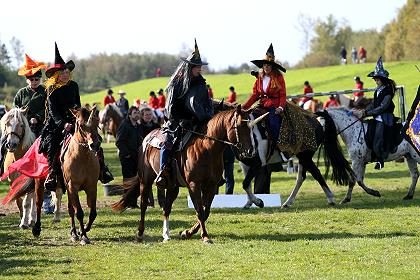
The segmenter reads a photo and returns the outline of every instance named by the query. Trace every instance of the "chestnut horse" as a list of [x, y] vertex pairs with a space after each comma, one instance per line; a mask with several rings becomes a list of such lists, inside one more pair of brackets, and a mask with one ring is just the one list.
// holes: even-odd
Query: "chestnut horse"
[[[248, 113], [241, 111], [241, 105], [235, 109], [218, 113], [203, 128], [203, 133], [199, 133], [191, 139], [184, 150], [176, 153], [174, 157], [177, 161], [181, 179], [176, 180], [177, 182], [168, 186], [166, 193], [166, 198], [163, 209], [163, 241], [169, 240], [169, 217], [172, 205], [178, 194], [182, 180], [188, 188], [190, 196], [197, 214], [198, 220], [191, 228], [180, 233], [182, 238], [189, 238], [201, 228], [201, 239], [206, 243], [212, 243], [206, 229], [205, 222], [209, 216], [211, 204], [218, 189], [218, 184], [222, 178], [223, 168], [223, 152], [227, 144], [232, 145], [242, 157], [252, 157], [255, 152], [253, 144], [253, 138], [250, 127], [253, 124], [247, 123]], [[113, 205], [113, 210], [122, 211], [131, 206], [135, 205], [139, 193], [141, 198], [141, 213], [137, 236], [137, 241], [142, 241], [144, 237], [144, 222], [148, 196], [159, 169], [160, 150], [154, 147], [146, 139], [143, 143], [143, 149], [139, 151], [139, 159], [138, 180], [134, 181], [130, 188], [119, 202]]]
[[[112, 133], [110, 134], [116, 138], [116, 136], [117, 130], [124, 118], [123, 115], [118, 107], [115, 103], [109, 103], [111, 104], [107, 104], [100, 114], [100, 123], [103, 128], [104, 128], [106, 133]], [[109, 143], [109, 137], [107, 137], [107, 143]]]

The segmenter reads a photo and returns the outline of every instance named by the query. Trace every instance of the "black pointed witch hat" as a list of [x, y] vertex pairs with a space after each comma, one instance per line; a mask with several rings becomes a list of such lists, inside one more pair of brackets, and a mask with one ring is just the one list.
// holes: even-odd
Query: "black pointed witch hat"
[[266, 53], [266, 55], [265, 59], [259, 60], [252, 60], [251, 62], [257, 66], [257, 67], [262, 68], [263, 66], [263, 64], [269, 64], [273, 67], [278, 69], [285, 73], [286, 71], [286, 69], [281, 65], [275, 61], [275, 57], [272, 43], [271, 43]]
[[56, 41], [55, 44], [55, 57], [54, 64], [51, 64], [47, 70], [46, 71], [46, 76], [49, 78], [54, 75], [55, 72], [59, 70], [66, 69], [67, 69], [70, 71], [72, 71], [75, 67], [73, 60], [69, 60], [66, 64], [64, 61], [59, 52]]
[[384, 69], [382, 61], [382, 57], [379, 57], [374, 71], [371, 72], [366, 76], [374, 78], [375, 77], [382, 77], [388, 79], [389, 75], [389, 73], [388, 71]]
[[197, 44], [196, 39], [195, 40], [195, 46], [194, 50], [191, 55], [187, 58], [182, 58], [180, 59], [190, 64], [199, 66], [204, 65], [208, 65], [208, 63], [201, 60], [201, 58]]

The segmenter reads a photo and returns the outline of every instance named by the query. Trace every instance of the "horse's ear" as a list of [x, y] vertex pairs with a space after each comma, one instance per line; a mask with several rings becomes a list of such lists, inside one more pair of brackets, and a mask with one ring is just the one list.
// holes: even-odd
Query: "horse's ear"
[[80, 110], [80, 108], [71, 108], [69, 109], [72, 115], [77, 118], [78, 113]]
[[97, 110], [97, 104], [93, 105], [93, 106], [90, 111], [92, 112], [93, 110], [94, 114]]
[[242, 108], [240, 103], [236, 108], [238, 114], [240, 114], [242, 112]]

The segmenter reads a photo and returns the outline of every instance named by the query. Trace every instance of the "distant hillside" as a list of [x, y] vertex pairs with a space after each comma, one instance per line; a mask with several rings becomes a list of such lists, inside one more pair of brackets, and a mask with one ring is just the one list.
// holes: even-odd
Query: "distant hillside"
[[[374, 80], [365, 76], [374, 69], [375, 64], [358, 64], [354, 65], [350, 64], [345, 66], [334, 66], [293, 70], [287, 71], [285, 77], [288, 95], [302, 93], [303, 84], [306, 79], [312, 84], [315, 92], [326, 91], [350, 89], [354, 87], [353, 77], [357, 75], [360, 76], [366, 87], [375, 87]], [[251, 92], [255, 78], [247, 73], [235, 75], [206, 75], [204, 72], [204, 76], [213, 89], [215, 98], [226, 98], [228, 94], [228, 89], [232, 84], [235, 88], [238, 96], [239, 103], [245, 101]], [[406, 89], [407, 110], [415, 96], [420, 80], [420, 74], [413, 65], [420, 65], [420, 61], [405, 61], [403, 62], [392, 62], [384, 64], [385, 68], [391, 73], [390, 77], [396, 81], [398, 85], [404, 85]], [[163, 77], [138, 81], [113, 88], [115, 98], [118, 98], [117, 90], [124, 89], [127, 93], [127, 98], [131, 105], [135, 98], [148, 99], [149, 93], [152, 90], [156, 91], [160, 88], [165, 88], [169, 78], [167, 77]], [[82, 95], [82, 103], [90, 103], [97, 102], [102, 104], [106, 90], [103, 91]]]

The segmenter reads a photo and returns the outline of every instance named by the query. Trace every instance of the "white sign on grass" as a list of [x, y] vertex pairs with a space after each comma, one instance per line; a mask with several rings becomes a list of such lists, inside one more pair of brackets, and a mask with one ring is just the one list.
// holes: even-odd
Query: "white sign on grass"
[[[246, 194], [241, 195], [215, 195], [214, 199], [212, 203], [212, 208], [239, 208], [243, 207], [246, 203], [248, 199]], [[264, 204], [264, 207], [281, 207], [281, 199], [280, 194], [256, 194], [257, 197], [263, 200]], [[188, 195], [188, 208], [194, 208], [191, 198]], [[254, 204], [252, 207], [256, 207]]]

